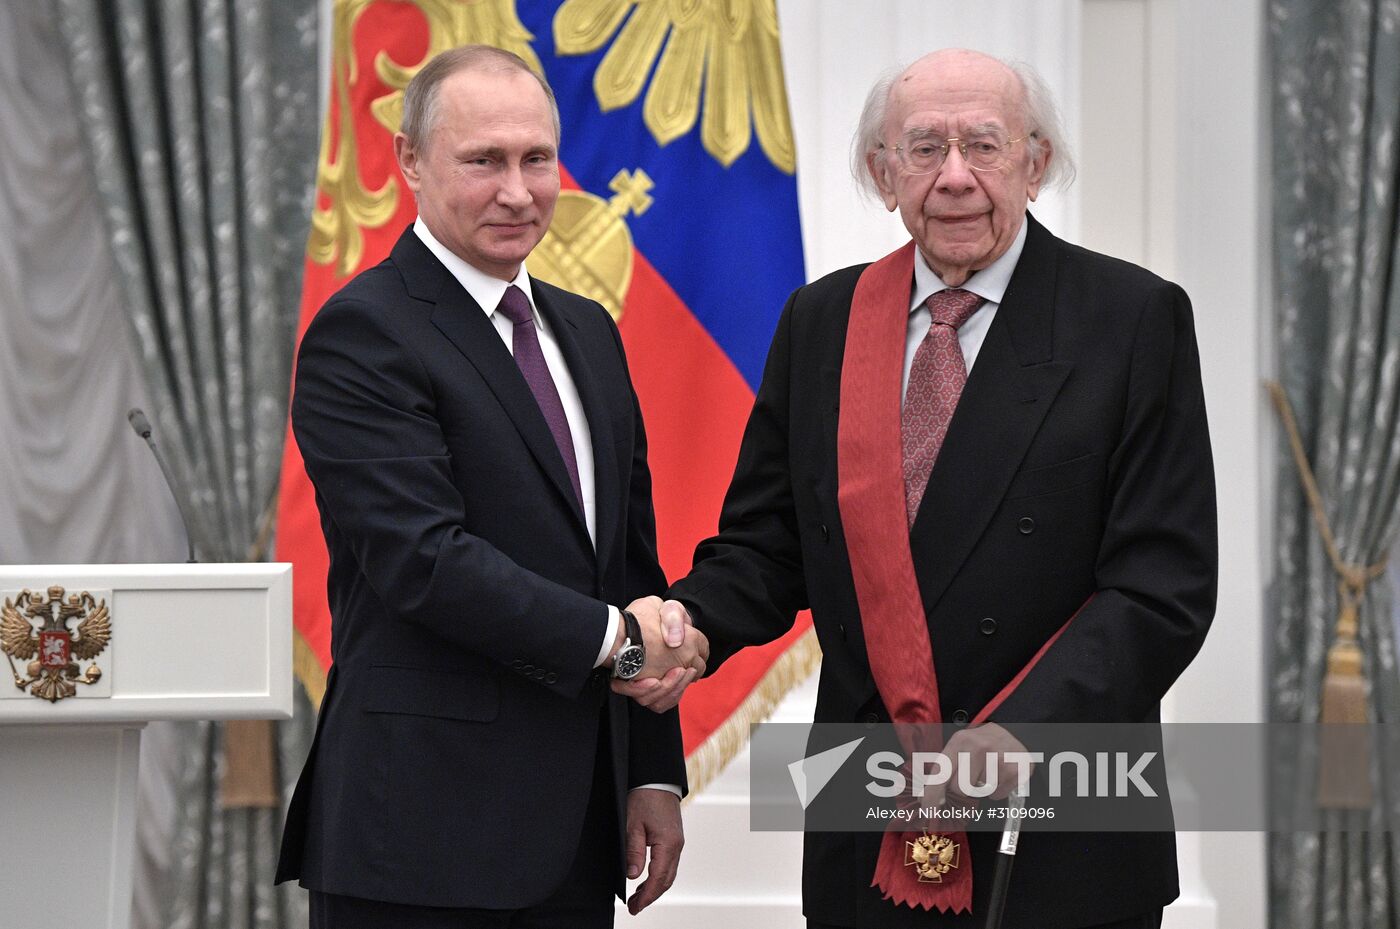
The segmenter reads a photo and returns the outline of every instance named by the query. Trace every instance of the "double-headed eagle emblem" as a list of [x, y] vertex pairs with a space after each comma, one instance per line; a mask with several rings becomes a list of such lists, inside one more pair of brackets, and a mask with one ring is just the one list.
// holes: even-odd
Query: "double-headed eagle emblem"
[[906, 842], [905, 866], [915, 867], [919, 882], [941, 883], [949, 871], [959, 867], [960, 847], [947, 836], [935, 833], [931, 834], [925, 833], [912, 842]]
[[[0, 610], [0, 649], [7, 655], [17, 689], [29, 691], [33, 696], [53, 702], [76, 695], [78, 683], [92, 685], [102, 677], [101, 669], [94, 663], [80, 674], [78, 662], [94, 659], [106, 648], [111, 638], [111, 616], [104, 600], [98, 601], [87, 591], [66, 596], [62, 586], [50, 586], [45, 594], [24, 590], [12, 601], [7, 596]], [[24, 675], [16, 668], [15, 661], [29, 661]], [[76, 630], [70, 630], [69, 623], [78, 619]]]

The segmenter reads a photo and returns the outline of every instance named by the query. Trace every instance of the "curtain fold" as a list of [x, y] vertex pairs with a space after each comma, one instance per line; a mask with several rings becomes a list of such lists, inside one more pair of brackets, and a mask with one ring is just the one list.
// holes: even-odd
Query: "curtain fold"
[[[1267, 6], [1270, 63], [1273, 70], [1273, 246], [1279, 379], [1291, 398], [1342, 557], [1347, 564], [1370, 565], [1386, 557], [1397, 536], [1397, 492], [1400, 488], [1400, 248], [1397, 238], [1397, 132], [1400, 128], [1400, 5], [1384, 0], [1276, 0]], [[1290, 929], [1395, 926], [1400, 920], [1400, 854], [1392, 830], [1400, 820], [1400, 752], [1383, 740], [1372, 758], [1373, 806], [1367, 811], [1327, 812], [1321, 833], [1279, 832], [1270, 837], [1271, 924]], [[1332, 644], [1339, 604], [1336, 576], [1314, 526], [1291, 457], [1280, 445], [1274, 585], [1276, 621], [1268, 644], [1271, 722], [1317, 722], [1328, 647]], [[1383, 577], [1370, 585], [1359, 615], [1370, 721], [1400, 723], [1400, 693], [1390, 589]], [[1273, 804], [1299, 815], [1315, 806], [1318, 746], [1305, 744], [1300, 756], [1274, 758], [1270, 790]]]
[[[284, 435], [303, 255], [311, 211], [318, 127], [317, 0], [53, 0], [77, 104], [77, 118], [150, 399], [150, 413], [188, 501], [194, 542], [203, 561], [246, 561], [273, 507]], [[270, 929], [305, 924], [305, 895], [295, 887], [274, 888], [271, 881], [281, 823], [281, 809], [223, 809], [219, 803], [223, 727], [201, 722], [176, 727], [178, 790], [159, 927]], [[282, 767], [294, 777], [308, 742], [314, 714], [299, 695], [296, 721], [280, 725], [275, 736], [289, 757]]]

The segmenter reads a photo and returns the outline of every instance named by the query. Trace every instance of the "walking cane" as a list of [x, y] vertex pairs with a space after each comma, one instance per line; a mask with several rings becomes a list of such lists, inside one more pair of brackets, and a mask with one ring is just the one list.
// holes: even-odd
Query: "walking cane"
[[985, 925], [985, 929], [1000, 929], [1008, 893], [1011, 874], [1018, 843], [1023, 813], [1029, 788], [1026, 784], [1018, 786], [1007, 798], [1006, 819], [1000, 842]]

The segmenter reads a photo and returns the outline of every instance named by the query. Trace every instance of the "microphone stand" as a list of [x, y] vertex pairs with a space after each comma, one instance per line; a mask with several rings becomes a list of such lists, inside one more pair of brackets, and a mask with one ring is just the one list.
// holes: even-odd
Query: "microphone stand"
[[131, 408], [127, 418], [133, 429], [147, 444], [155, 458], [168, 488], [175, 500], [187, 538], [187, 563], [197, 563], [193, 543], [193, 535], [191, 529], [191, 523], [184, 498], [177, 490], [177, 482], [152, 437], [153, 429], [147, 417], [140, 408]]

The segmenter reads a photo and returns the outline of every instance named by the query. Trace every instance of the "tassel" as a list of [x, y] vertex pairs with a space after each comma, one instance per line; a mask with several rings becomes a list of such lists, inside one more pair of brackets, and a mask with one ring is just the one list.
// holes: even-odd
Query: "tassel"
[[1366, 689], [1362, 668], [1361, 652], [1356, 640], [1357, 624], [1357, 600], [1344, 590], [1342, 611], [1337, 624], [1337, 638], [1328, 653], [1326, 674], [1323, 684], [1320, 714], [1319, 769], [1317, 796], [1319, 807], [1346, 810], [1369, 809], [1372, 803], [1373, 787], [1370, 774], [1371, 748], [1368, 727]]
[[1292, 407], [1281, 385], [1270, 380], [1265, 383], [1288, 435], [1289, 443], [1308, 502], [1331, 565], [1338, 576], [1341, 611], [1337, 621], [1335, 641], [1328, 653], [1320, 710], [1319, 764], [1317, 794], [1319, 807], [1344, 810], [1369, 809], [1374, 792], [1370, 774], [1371, 746], [1367, 715], [1367, 695], [1358, 638], [1358, 610], [1368, 583], [1384, 573], [1390, 560], [1388, 551], [1381, 552], [1377, 561], [1369, 565], [1348, 564], [1343, 560], [1330, 525], [1312, 467], [1308, 461]]

